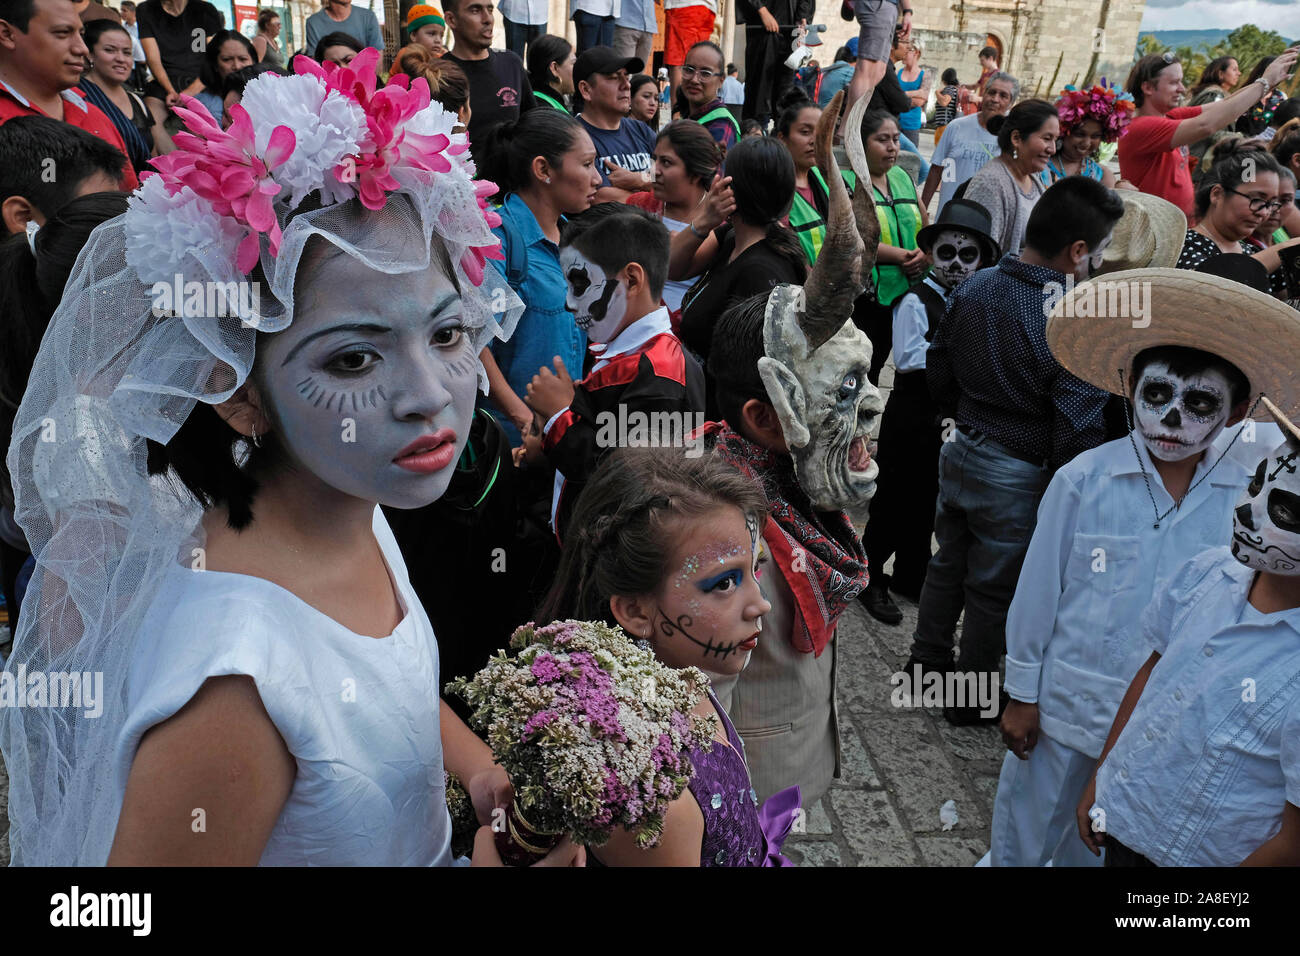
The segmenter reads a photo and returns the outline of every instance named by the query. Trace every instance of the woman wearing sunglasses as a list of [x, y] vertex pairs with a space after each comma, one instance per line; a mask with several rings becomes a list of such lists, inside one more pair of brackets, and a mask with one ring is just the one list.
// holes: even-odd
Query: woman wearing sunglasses
[[698, 42], [688, 50], [681, 71], [680, 93], [685, 105], [686, 118], [694, 120], [705, 126], [724, 151], [734, 146], [740, 138], [740, 125], [721, 99], [720, 91], [725, 78], [725, 61], [721, 49], [709, 40]]
[[1277, 244], [1260, 251], [1246, 240], [1267, 218], [1279, 209], [1280, 166], [1271, 154], [1236, 137], [1217, 144], [1205, 158], [1210, 161], [1196, 194], [1197, 225], [1187, 231], [1177, 268], [1195, 269], [1205, 260], [1223, 253], [1249, 253], [1265, 266], [1274, 292], [1284, 291], [1284, 278], [1281, 273], [1279, 251], [1300, 244], [1300, 238]]
[[1172, 53], [1154, 54], [1141, 58], [1130, 72], [1126, 86], [1137, 105], [1136, 115], [1118, 148], [1121, 176], [1142, 191], [1160, 196], [1179, 206], [1192, 220], [1195, 197], [1188, 160], [1189, 146], [1230, 125], [1288, 77], [1298, 51], [1290, 48], [1275, 59], [1257, 80], [1224, 99], [1202, 106], [1177, 107], [1187, 91], [1183, 83], [1183, 66]]

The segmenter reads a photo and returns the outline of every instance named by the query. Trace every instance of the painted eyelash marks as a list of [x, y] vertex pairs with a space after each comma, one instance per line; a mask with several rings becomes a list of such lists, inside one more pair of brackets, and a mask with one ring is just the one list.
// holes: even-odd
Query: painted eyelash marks
[[477, 375], [477, 369], [469, 357], [465, 357], [452, 361], [444, 361], [443, 365], [457, 377], [464, 375]]
[[326, 409], [342, 412], [346, 410], [359, 411], [372, 407], [377, 407], [380, 401], [387, 401], [387, 397], [381, 385], [364, 391], [353, 391], [331, 390], [319, 384], [312, 375], [296, 384], [297, 392], [314, 407], [321, 407], [323, 402]]

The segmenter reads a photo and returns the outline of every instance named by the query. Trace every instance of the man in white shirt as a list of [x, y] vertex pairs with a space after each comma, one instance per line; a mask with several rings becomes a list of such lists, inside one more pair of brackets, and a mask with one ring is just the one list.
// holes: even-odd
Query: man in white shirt
[[737, 75], [738, 71], [734, 63], [729, 63], [726, 69], [727, 76], [722, 85], [721, 94], [724, 104], [730, 107], [739, 107], [744, 105], [744, 86], [738, 79]]
[[549, 7], [548, 0], [501, 0], [499, 7], [504, 22], [506, 37], [506, 48], [513, 52], [522, 59], [526, 59], [526, 47], [546, 31]]
[[147, 70], [145, 53], [139, 39], [139, 30], [136, 15], [136, 6], [133, 0], [123, 0], [120, 10], [124, 27], [131, 36], [134, 67], [132, 77], [132, 86], [138, 90], [142, 90], [147, 78]]
[[1007, 114], [1018, 96], [1019, 82], [1006, 73], [999, 73], [990, 78], [978, 112], [958, 118], [948, 124], [931, 158], [931, 166], [922, 191], [921, 204], [927, 208], [936, 190], [940, 196], [938, 211], [953, 197], [959, 186], [966, 182], [990, 160], [998, 156], [1000, 152], [996, 136], [987, 130], [987, 124], [993, 116]]

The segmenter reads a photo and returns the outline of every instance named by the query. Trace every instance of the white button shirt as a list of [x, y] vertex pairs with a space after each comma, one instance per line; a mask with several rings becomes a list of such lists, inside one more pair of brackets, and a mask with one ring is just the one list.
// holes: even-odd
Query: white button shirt
[[[1239, 459], [1229, 455], [1211, 469], [1234, 435], [1234, 428], [1222, 433], [1199, 464], [1186, 499], [1154, 529], [1155, 512], [1138, 460], [1146, 470], [1151, 493], [1161, 514], [1174, 506], [1141, 439], [1120, 438], [1080, 454], [1055, 474], [1040, 504], [1037, 522], [1006, 622], [1006, 690], [1013, 699], [1038, 703], [1041, 731], [1057, 741], [1094, 758], [1099, 756], [1127, 686], [1150, 653], [1136, 628], [1158, 582], [1168, 578], [1197, 553], [1230, 540], [1233, 509], [1257, 462], [1247, 470]], [[1261, 459], [1267, 450], [1257, 445]]]
[[1246, 604], [1255, 571], [1235, 561], [1226, 545], [1197, 555], [1158, 595], [1142, 619], [1142, 635], [1161, 656], [1126, 727], [1098, 772], [1095, 806], [1104, 811], [1106, 832], [1160, 866], [1235, 866], [1280, 831], [1284, 802], [1300, 806], [1300, 608], [1264, 615]]
[[501, 0], [499, 7], [503, 18], [517, 24], [534, 25], [544, 25], [548, 24], [549, 6], [549, 0]]
[[[918, 295], [909, 291], [899, 299], [893, 310], [892, 327], [893, 336], [892, 347], [896, 370], [902, 372], [924, 370], [926, 366], [926, 353], [930, 343], [926, 338], [929, 327], [929, 319], [924, 303]], [[928, 275], [923, 281], [947, 300], [951, 292]]]

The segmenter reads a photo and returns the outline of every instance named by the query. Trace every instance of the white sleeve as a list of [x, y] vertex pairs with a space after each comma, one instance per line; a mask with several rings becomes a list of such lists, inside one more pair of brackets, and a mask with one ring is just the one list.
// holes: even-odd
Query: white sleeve
[[1285, 784], [1286, 800], [1294, 806], [1300, 807], [1300, 699], [1293, 702], [1283, 721], [1282, 728], [1281, 763]]
[[1041, 671], [1044, 654], [1052, 636], [1060, 602], [1066, 583], [1066, 570], [1077, 527], [1080, 493], [1065, 473], [1058, 472], [1051, 480], [1039, 507], [1037, 521], [1006, 621], [1006, 691], [1013, 699], [1035, 704], [1039, 697]]
[[906, 372], [924, 370], [926, 365], [926, 352], [930, 343], [924, 338], [928, 327], [928, 317], [924, 304], [916, 293], [909, 292], [900, 298], [893, 310], [893, 351], [897, 372]]

